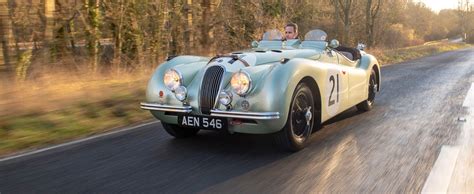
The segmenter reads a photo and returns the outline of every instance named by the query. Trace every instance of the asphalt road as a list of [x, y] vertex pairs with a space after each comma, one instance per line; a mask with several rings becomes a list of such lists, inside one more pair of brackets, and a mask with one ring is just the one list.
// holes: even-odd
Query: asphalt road
[[461, 106], [474, 77], [474, 49], [465, 49], [384, 67], [382, 71], [383, 77], [382, 90], [376, 98], [375, 108], [371, 112], [361, 113], [352, 108], [326, 124], [324, 128], [312, 135], [311, 144], [306, 149], [294, 154], [285, 153], [274, 148], [268, 136], [232, 135], [213, 132], [202, 132], [195, 138], [183, 140], [174, 139], [166, 134], [159, 122], [130, 131], [90, 141], [0, 163], [0, 193], [28, 193], [37, 192], [50, 193], [91, 192], [108, 193], [125, 192], [193, 193], [197, 192], [212, 193], [294, 193], [323, 192], [374, 192], [379, 193], [420, 192], [443, 145], [454, 145], [458, 140], [462, 126], [456, 119], [466, 113]]

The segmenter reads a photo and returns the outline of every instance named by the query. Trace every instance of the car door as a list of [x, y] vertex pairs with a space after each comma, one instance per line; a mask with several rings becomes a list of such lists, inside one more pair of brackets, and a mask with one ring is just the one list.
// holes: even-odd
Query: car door
[[349, 92], [348, 78], [347, 74], [348, 70], [345, 66], [339, 64], [338, 53], [332, 50], [326, 50], [325, 54], [322, 55], [320, 61], [327, 63], [327, 71], [325, 80], [325, 84], [324, 100], [325, 109], [329, 117], [329, 118], [334, 116], [346, 110], [349, 106], [350, 102], [348, 102]]
[[357, 67], [357, 62], [352, 61], [347, 58], [342, 54], [338, 53], [339, 64], [344, 67], [345, 71], [346, 69], [346, 74], [345, 74], [348, 78], [348, 84], [349, 88], [348, 95], [347, 108], [349, 108], [353, 106], [366, 99], [367, 97], [367, 92], [368, 88], [366, 71]]

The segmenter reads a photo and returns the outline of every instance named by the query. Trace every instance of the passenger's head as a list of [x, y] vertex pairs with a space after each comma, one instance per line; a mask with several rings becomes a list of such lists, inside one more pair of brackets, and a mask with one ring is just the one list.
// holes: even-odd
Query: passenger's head
[[285, 35], [286, 39], [297, 39], [298, 37], [298, 28], [297, 24], [293, 23], [288, 23], [285, 27]]

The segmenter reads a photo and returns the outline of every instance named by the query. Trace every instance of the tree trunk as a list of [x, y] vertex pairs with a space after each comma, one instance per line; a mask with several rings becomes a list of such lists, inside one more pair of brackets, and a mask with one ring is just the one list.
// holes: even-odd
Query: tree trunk
[[338, 4], [337, 0], [333, 0], [334, 8], [334, 21], [335, 29], [334, 34], [335, 32], [335, 38], [339, 38], [339, 2]]
[[194, 49], [194, 45], [193, 26], [193, 19], [192, 4], [192, 0], [186, 0], [186, 4], [184, 5], [184, 9], [186, 20], [185, 27], [184, 38], [186, 42], [186, 48], [187, 52]]
[[204, 50], [200, 50], [201, 54], [208, 55], [215, 52], [215, 48], [214, 33], [213, 34], [214, 28], [213, 24], [213, 19], [215, 16], [215, 11], [216, 0], [202, 0], [201, 4], [202, 12], [201, 33], [201, 38], [200, 42], [201, 48]]
[[125, 0], [120, 0], [118, 1], [119, 5], [119, 20], [117, 25], [114, 30], [116, 30], [115, 32], [114, 47], [115, 45], [114, 52], [114, 65], [117, 72], [115, 72], [119, 74], [120, 72], [122, 60], [122, 44], [123, 46], [122, 37], [122, 31], [124, 23], [125, 8], [124, 1]]
[[9, 14], [9, 9], [8, 5], [7, 0], [0, 0], [0, 52], [0, 70], [4, 70], [7, 72], [12, 72], [12, 66], [10, 63], [9, 48], [11, 36], [11, 24]]
[[98, 71], [99, 60], [100, 38], [100, 32], [99, 27], [101, 23], [101, 18], [99, 6], [100, 4], [100, 0], [85, 0], [85, 4], [84, 5], [88, 14], [89, 23], [87, 48], [88, 47], [91, 60], [90, 65], [90, 69], [93, 73], [97, 73]]
[[171, 10], [170, 16], [168, 22], [169, 22], [170, 30], [170, 42], [169, 46], [168, 55], [177, 55], [182, 54], [183, 49], [182, 46], [184, 42], [182, 36], [183, 32], [182, 25], [182, 10], [181, 12], [182, 5], [180, 1], [178, 0], [171, 0], [170, 3], [172, 7]]
[[338, 0], [338, 2], [340, 5], [343, 12], [343, 17], [341, 18], [343, 22], [344, 26], [342, 39], [342, 43], [344, 44], [348, 44], [350, 31], [351, 23], [351, 15], [353, 0]]
[[46, 24], [44, 34], [44, 40], [48, 42], [54, 39], [54, 20], [55, 4], [55, 0], [45, 0], [44, 3], [44, 13], [46, 21]]
[[352, 5], [352, 0], [345, 0], [344, 13], [344, 35], [343, 42], [344, 40], [345, 44], [348, 44], [350, 31], [351, 20], [350, 20]]
[[372, 18], [371, 15], [372, 4], [372, 0], [367, 0], [366, 8], [365, 13], [366, 11], [365, 15], [366, 19], [365, 24], [366, 25], [365, 28], [366, 28], [365, 31], [367, 37], [366, 41], [367, 46], [370, 47], [372, 46], [370, 42], [370, 40], [372, 37], [371, 31], [371, 27], [370, 26], [372, 22], [371, 23]]
[[369, 48], [373, 46], [375, 38], [374, 37], [375, 35], [374, 30], [375, 32], [374, 26], [375, 28], [375, 23], [377, 16], [378, 16], [381, 4], [382, 3], [381, 0], [377, 0], [377, 2], [374, 6], [373, 4], [373, 0], [367, 0], [366, 9], [366, 22], [365, 20], [366, 26], [366, 37], [367, 35], [366, 43]]

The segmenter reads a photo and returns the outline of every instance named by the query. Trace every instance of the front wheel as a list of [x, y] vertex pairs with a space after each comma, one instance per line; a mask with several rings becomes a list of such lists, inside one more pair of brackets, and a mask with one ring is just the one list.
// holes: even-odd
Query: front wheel
[[183, 138], [195, 136], [199, 130], [200, 129], [190, 128], [180, 128], [176, 125], [164, 123], [162, 123], [163, 128], [167, 131], [167, 133], [177, 138]]
[[281, 131], [277, 132], [274, 136], [275, 143], [282, 148], [289, 151], [295, 152], [300, 150], [304, 148], [309, 140], [313, 126], [314, 120], [314, 101], [313, 96], [311, 90], [306, 83], [300, 83], [293, 94], [287, 121], [285, 127]]
[[374, 102], [377, 89], [376, 75], [374, 70], [372, 70], [371, 73], [369, 80], [368, 93], [368, 99], [356, 105], [357, 109], [360, 111], [368, 111], [372, 109], [373, 107]]

